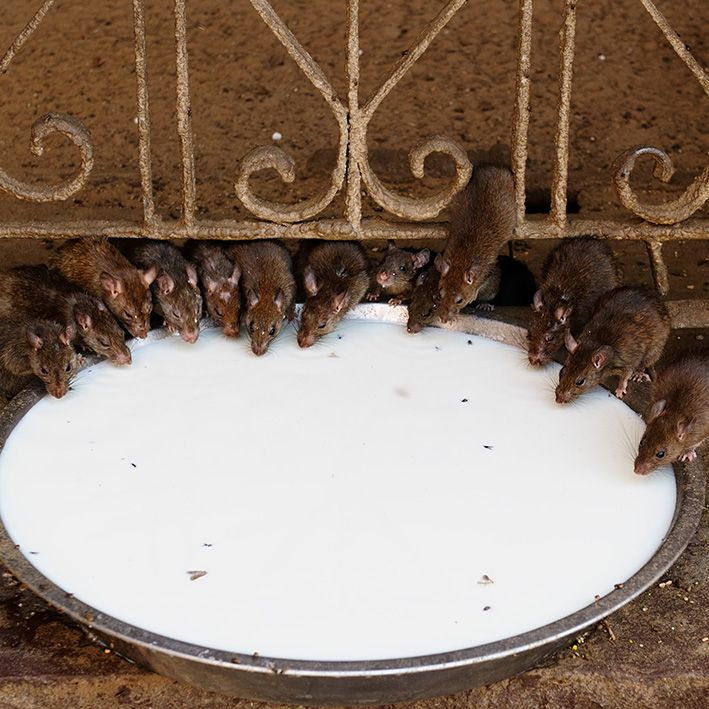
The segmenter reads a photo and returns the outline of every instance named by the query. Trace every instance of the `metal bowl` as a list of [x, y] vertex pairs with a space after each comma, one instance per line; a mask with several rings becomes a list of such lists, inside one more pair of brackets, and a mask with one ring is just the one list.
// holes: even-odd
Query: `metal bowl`
[[[654, 584], [682, 553], [698, 526], [704, 503], [704, 479], [698, 461], [675, 467], [678, 500], [672, 524], [663, 543], [646, 565], [614, 591], [585, 608], [543, 627], [498, 641], [458, 651], [401, 659], [377, 661], [303, 661], [229, 653], [178, 641], [140, 629], [102, 613], [74, 598], [35, 569], [14, 545], [0, 519], [0, 559], [16, 577], [46, 601], [85, 627], [89, 633], [118, 653], [158, 673], [214, 691], [260, 700], [305, 704], [362, 704], [395, 702], [448, 694], [501, 680], [532, 667], [570, 639], [594, 625]], [[460, 317], [453, 328], [519, 346], [525, 341], [524, 329], [494, 318]], [[43, 392], [28, 389], [16, 396], [0, 414], [0, 451], [17, 422], [43, 396]], [[362, 306], [354, 317], [403, 321], [405, 309]], [[160, 332], [150, 334], [153, 340], [164, 336]]]

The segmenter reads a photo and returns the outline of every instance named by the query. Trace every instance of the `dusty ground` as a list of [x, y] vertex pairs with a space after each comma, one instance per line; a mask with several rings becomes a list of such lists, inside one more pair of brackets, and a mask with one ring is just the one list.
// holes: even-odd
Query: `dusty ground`
[[[87, 189], [66, 204], [30, 205], [0, 193], [0, 221], [99, 219], [141, 220], [130, 2], [61, 0], [0, 81], [0, 167], [15, 177], [41, 184], [73, 173], [77, 155], [57, 138], [44, 158], [33, 158], [27, 146], [31, 122], [48, 111], [71, 112], [82, 118], [93, 134], [97, 161]], [[291, 187], [266, 172], [252, 181], [262, 196], [293, 201], [319, 193], [333, 165], [337, 138], [333, 120], [325, 104], [246, 1], [192, 0], [189, 5], [189, 38], [199, 213], [212, 219], [247, 216], [234, 196], [233, 183], [240, 157], [257, 145], [270, 144], [274, 130], [284, 135], [280, 145], [296, 159], [298, 177]], [[660, 187], [643, 165], [633, 181], [649, 200], [662, 200], [684, 189], [707, 164], [707, 98], [636, 0], [600, 0], [579, 5], [578, 44], [571, 123], [570, 203], [583, 214], [621, 215], [622, 211], [610, 186], [609, 167], [616, 156], [631, 145], [647, 142], [667, 150], [678, 170], [670, 185]], [[426, 703], [425, 707], [704, 707], [709, 688], [709, 583], [707, 556], [709, 525], [706, 516], [699, 534], [667, 576], [674, 584], [651, 590], [548, 664], [515, 679], [448, 699]], [[445, 180], [450, 171], [443, 160], [431, 160], [431, 173], [420, 186], [411, 175], [404, 155], [424, 135], [441, 132], [458, 140], [472, 155], [510, 140], [516, 49], [516, 3], [470, 1], [379, 109], [369, 130], [372, 166], [386, 184], [404, 194], [424, 194]], [[0, 600], [0, 707], [225, 707], [239, 704], [143, 672], [93, 646], [4, 577]], [[153, 176], [158, 210], [166, 219], [179, 214], [179, 152], [174, 117], [174, 51], [170, 0], [146, 0], [153, 131]], [[530, 210], [544, 211], [551, 179], [558, 66], [556, 52], [561, 0], [535, 2], [529, 167]], [[398, 57], [442, 3], [420, 0], [361, 3], [361, 97], [369, 96]], [[344, 64], [344, 2], [279, 0], [273, 4], [327, 73], [341, 97], [346, 95]], [[673, 298], [709, 297], [709, 251], [706, 241], [665, 246]], [[709, 5], [703, 0], [674, 3], [658, 3], [700, 62], [709, 63]], [[40, 1], [5, 0], [0, 9], [0, 48], [8, 46]], [[649, 283], [648, 259], [641, 244], [614, 244], [628, 283]], [[0, 265], [42, 261], [49, 253], [42, 243], [0, 242]], [[552, 243], [516, 244], [516, 253], [537, 270]], [[672, 334], [671, 349], [700, 344], [708, 332], [688, 331]], [[342, 201], [338, 197], [325, 214], [341, 215]]]

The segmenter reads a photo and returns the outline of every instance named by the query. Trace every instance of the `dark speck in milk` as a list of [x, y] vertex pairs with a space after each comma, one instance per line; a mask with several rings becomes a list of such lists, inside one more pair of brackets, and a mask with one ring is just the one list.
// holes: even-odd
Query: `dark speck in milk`
[[483, 445], [484, 448], [488, 450], [492, 450], [493, 448], [493, 446], [491, 445]]
[[441, 348], [438, 346], [434, 346], [434, 349], [437, 351], [441, 351]]
[[331, 352], [329, 355], [330, 358], [337, 358], [340, 356], [335, 353], [336, 352]]
[[36, 555], [40, 553], [36, 551], [35, 551], [29, 551], [29, 554], [34, 555]]
[[135, 463], [131, 462], [130, 464], [133, 468], [137, 468], [137, 465]]
[[468, 401], [468, 399], [467, 398], [463, 398], [462, 400], [461, 398], [461, 403], [467, 403]]
[[472, 340], [468, 339], [470, 340], [467, 340], [467, 344], [470, 345], [474, 344], [473, 343]]
[[483, 611], [487, 611], [491, 609], [491, 607], [489, 606], [485, 606], [483, 609]]
[[211, 547], [214, 545], [211, 543], [203, 543], [202, 547]]
[[410, 395], [408, 391], [402, 387], [395, 387], [394, 389], [394, 393], [399, 396], [403, 398], [408, 398]]

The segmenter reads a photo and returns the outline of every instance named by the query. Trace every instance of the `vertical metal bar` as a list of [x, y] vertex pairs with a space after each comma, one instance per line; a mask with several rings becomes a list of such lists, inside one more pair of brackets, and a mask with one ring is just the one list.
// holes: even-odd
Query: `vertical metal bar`
[[520, 0], [519, 31], [518, 62], [516, 85], [517, 92], [512, 143], [513, 147], [512, 162], [512, 167], [515, 178], [517, 221], [518, 226], [524, 222], [525, 214], [526, 166], [528, 154], [528, 134], [530, 107], [530, 79], [533, 0]]
[[22, 47], [42, 21], [51, 8], [55, 4], [56, 0], [46, 0], [43, 4], [37, 11], [25, 27], [18, 35], [0, 60], [0, 75], [6, 72], [15, 55], [20, 51]]
[[139, 143], [139, 164], [141, 179], [141, 194], [142, 198], [145, 224], [150, 225], [156, 222], [152, 178], [149, 102], [147, 75], [144, 11], [144, 0], [133, 0], [137, 97]]
[[662, 253], [662, 241], [654, 241], [647, 240], [645, 243], [650, 260], [651, 270], [655, 285], [660, 295], [665, 296], [669, 291], [669, 275]]
[[194, 153], [191, 122], [191, 107], [190, 103], [188, 61], [185, 0], [175, 0], [175, 22], [177, 86], [177, 128], [181, 146], [182, 166], [182, 213], [181, 222], [188, 226], [194, 224], [195, 200], [195, 184]]
[[360, 127], [361, 119], [359, 108], [359, 51], [358, 12], [359, 0], [347, 0], [347, 67], [348, 89], [348, 148], [346, 202], [346, 218], [358, 234], [361, 227], [362, 204], [361, 193], [361, 176], [355, 147], [362, 140]]
[[575, 42], [576, 8], [577, 0], [565, 0], [564, 24], [560, 32], [560, 89], [558, 122], [555, 140], [556, 156], [554, 169], [550, 218], [557, 226], [562, 227], [566, 222], [566, 209], [568, 178], [568, 158], [570, 107]]

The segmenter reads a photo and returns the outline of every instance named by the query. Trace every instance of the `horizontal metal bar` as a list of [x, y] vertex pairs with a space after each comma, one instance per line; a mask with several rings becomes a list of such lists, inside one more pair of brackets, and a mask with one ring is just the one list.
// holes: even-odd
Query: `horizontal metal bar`
[[[260, 221], [212, 220], [199, 220], [187, 226], [176, 221], [166, 221], [153, 225], [129, 222], [95, 221], [15, 223], [0, 224], [0, 238], [70, 238], [98, 236], [170, 239], [177, 238], [240, 240], [266, 238], [294, 239], [313, 238], [332, 240], [358, 239], [350, 223], [341, 219], [324, 219], [292, 224], [280, 224]], [[557, 239], [574, 236], [589, 235], [607, 239], [641, 241], [709, 240], [709, 219], [690, 219], [678, 225], [656, 225], [630, 218], [624, 221], [582, 219], [570, 215], [567, 223], [562, 229], [543, 216], [528, 218], [516, 227], [514, 238], [530, 240]], [[378, 218], [367, 218], [362, 221], [361, 240], [395, 239], [404, 240], [444, 240], [447, 236], [447, 222], [433, 223], [404, 223], [388, 222]]]

